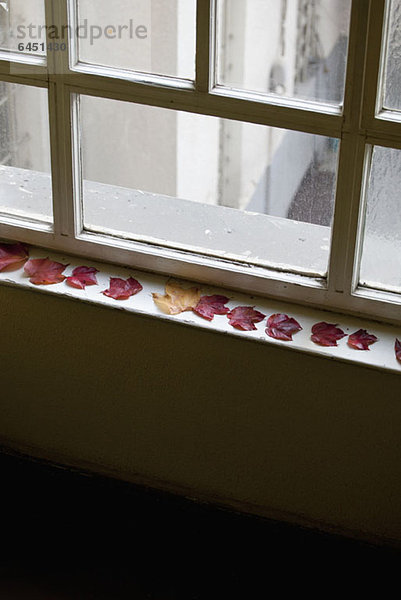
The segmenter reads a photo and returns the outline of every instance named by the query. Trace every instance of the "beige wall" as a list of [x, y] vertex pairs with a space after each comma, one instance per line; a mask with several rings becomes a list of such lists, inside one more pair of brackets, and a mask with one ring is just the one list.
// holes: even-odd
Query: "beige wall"
[[400, 434], [401, 410], [400, 377], [217, 334], [33, 292], [0, 286], [1, 362], [0, 442], [45, 458], [116, 474], [123, 479], [145, 482], [208, 500], [216, 500], [256, 513], [303, 522], [307, 522], [401, 540], [401, 449]]

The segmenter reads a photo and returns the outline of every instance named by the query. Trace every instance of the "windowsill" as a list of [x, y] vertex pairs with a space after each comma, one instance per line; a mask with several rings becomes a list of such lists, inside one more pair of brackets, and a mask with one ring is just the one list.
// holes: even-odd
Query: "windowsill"
[[[265, 332], [266, 321], [256, 324], [257, 330], [249, 332], [236, 330], [229, 323], [225, 316], [217, 316], [210, 322], [203, 319], [192, 312], [185, 312], [175, 316], [166, 315], [159, 310], [153, 301], [152, 292], [164, 293], [167, 277], [93, 261], [84, 260], [31, 247], [30, 258], [43, 258], [49, 255], [50, 259], [69, 264], [63, 274], [69, 276], [74, 268], [83, 265], [94, 266], [100, 271], [97, 275], [98, 286], [89, 286], [84, 290], [77, 290], [64, 283], [42, 286], [37, 286], [30, 283], [22, 268], [14, 271], [0, 272], [0, 284], [18, 287], [121, 310], [162, 320], [173, 321], [189, 326], [201, 328], [207, 331], [229, 335], [256, 342], [285, 347], [292, 350], [360, 365], [365, 367], [401, 373], [401, 365], [397, 362], [394, 351], [394, 342], [396, 337], [401, 338], [401, 329], [393, 326], [350, 316], [281, 302], [277, 300], [252, 296], [202, 285], [202, 294], [224, 294], [230, 298], [229, 309], [241, 305], [251, 305], [267, 316], [279, 312], [294, 317], [304, 329], [296, 334], [292, 342], [278, 341], [267, 336]], [[312, 325], [320, 321], [325, 321], [338, 324], [347, 335], [359, 329], [366, 329], [377, 336], [378, 340], [368, 351], [359, 351], [348, 347], [346, 337], [339, 341], [337, 347], [321, 347], [312, 342], [310, 338]], [[117, 301], [100, 293], [109, 287], [109, 277], [125, 277], [134, 276], [143, 285], [143, 291], [127, 300]]]
[[[283, 218], [285, 210], [281, 217], [198, 202], [96, 182], [83, 181], [85, 230], [136, 241], [144, 241], [167, 247], [171, 247], [254, 265], [318, 277], [325, 276], [329, 257], [330, 228]], [[47, 223], [52, 222], [51, 181], [49, 174], [0, 165], [0, 214], [9, 214]], [[2, 198], [7, 199], [6, 205], [2, 204]]]
[[[86, 230], [100, 234], [113, 235], [125, 239], [181, 249], [271, 269], [319, 278], [325, 276], [329, 259], [331, 231], [329, 227], [285, 218], [285, 210], [281, 216], [239, 210], [228, 207], [212, 205], [100, 183], [84, 181]], [[50, 227], [52, 221], [51, 190], [50, 176], [44, 173], [0, 165], [0, 215], [11, 215], [16, 218], [28, 218], [32, 221]], [[364, 250], [362, 266], [363, 286], [392, 293], [400, 293], [401, 251], [401, 239], [388, 239], [369, 230]]]

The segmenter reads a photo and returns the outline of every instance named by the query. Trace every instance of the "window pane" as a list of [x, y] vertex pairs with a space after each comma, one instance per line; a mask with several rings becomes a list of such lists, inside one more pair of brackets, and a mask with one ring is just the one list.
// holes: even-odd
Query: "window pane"
[[46, 41], [44, 0], [2, 0], [0, 3], [0, 49], [5, 50], [19, 51], [18, 45], [22, 43], [24, 48], [23, 52], [42, 55], [46, 53], [45, 46]]
[[111, 233], [132, 239], [151, 241], [159, 244], [281, 269], [324, 275], [327, 267], [337, 168], [337, 141], [333, 139], [228, 120], [100, 98], [82, 96], [81, 101], [81, 117], [84, 226], [88, 230]]
[[400, 195], [401, 183], [401, 150], [376, 146], [373, 151], [367, 196], [366, 217], [360, 279], [362, 285], [393, 291], [401, 292], [401, 199]]
[[388, 5], [389, 15], [388, 13], [389, 22], [388, 35], [386, 47], [385, 69], [384, 90], [384, 106], [390, 109], [401, 110], [401, 70], [400, 66], [401, 54], [401, 0], [391, 0]]
[[2, 215], [12, 215], [37, 219], [43, 221], [52, 221], [52, 197], [50, 167], [50, 154], [47, 93], [46, 89], [29, 86], [0, 82], [0, 220]]
[[91, 64], [194, 80], [195, 72], [195, 50], [196, 4], [195, 0], [123, 0], [95, 0], [77, 0], [78, 14], [78, 34], [79, 61]]
[[217, 0], [218, 15], [217, 44], [217, 83], [229, 87], [256, 92], [269, 93], [299, 99], [322, 102], [339, 105], [343, 100], [351, 0]]

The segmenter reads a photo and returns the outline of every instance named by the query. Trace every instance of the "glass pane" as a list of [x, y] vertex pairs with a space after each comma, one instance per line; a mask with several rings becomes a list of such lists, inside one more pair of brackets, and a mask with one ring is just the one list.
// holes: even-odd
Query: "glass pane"
[[401, 184], [401, 150], [375, 146], [373, 152], [367, 196], [366, 217], [360, 277], [360, 281], [362, 285], [393, 291], [401, 292], [401, 198], [400, 194]]
[[217, 0], [218, 13], [217, 42], [217, 84], [233, 88], [337, 105], [343, 101], [351, 0]]
[[42, 88], [0, 82], [0, 220], [2, 215], [12, 215], [46, 221], [52, 221], [52, 192], [51, 185], [50, 162], [49, 121], [48, 113], [47, 90]]
[[[46, 52], [46, 37], [44, 0], [2, 0], [0, 3], [0, 49], [4, 50], [21, 51], [25, 53], [44, 55]], [[18, 47], [21, 43], [23, 47], [22, 51]]]
[[169, 76], [193, 80], [195, 75], [195, 50], [196, 0], [120, 0], [111, 2], [107, 0], [77, 0], [78, 26], [77, 31], [79, 52], [78, 57], [81, 62], [160, 75]]
[[335, 191], [338, 145], [334, 139], [251, 124], [101, 98], [81, 96], [81, 113], [84, 226], [89, 230], [110, 233], [131, 239], [152, 241], [160, 244], [271, 267], [321, 275], [326, 274]]
[[388, 35], [386, 49], [385, 69], [384, 90], [384, 107], [396, 110], [401, 110], [401, 69], [400, 65], [401, 57], [401, 0], [393, 0], [388, 4], [389, 16], [388, 14], [389, 22]]

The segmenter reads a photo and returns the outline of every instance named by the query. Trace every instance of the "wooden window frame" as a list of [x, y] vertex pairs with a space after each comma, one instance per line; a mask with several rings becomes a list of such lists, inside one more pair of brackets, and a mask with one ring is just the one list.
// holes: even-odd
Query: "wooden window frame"
[[[167, 77], [121, 72], [107, 68], [74, 63], [74, 39], [67, 46], [69, 51], [49, 53], [48, 59], [0, 51], [0, 80], [47, 88], [49, 105], [54, 226], [5, 215], [0, 219], [0, 236], [70, 253], [258, 294], [392, 322], [401, 323], [400, 294], [358, 287], [361, 253], [361, 242], [366, 200], [366, 187], [371, 148], [376, 144], [401, 149], [401, 115], [381, 109], [379, 84], [383, 60], [381, 49], [386, 35], [387, 0], [353, 0], [352, 5], [344, 104], [339, 108], [327, 105], [230, 90], [216, 85], [214, 73], [215, 55], [215, 0], [197, 0], [196, 78], [194, 83]], [[75, 98], [78, 93], [260, 124], [337, 138], [340, 142], [338, 177], [328, 273], [326, 279], [281, 272], [192, 253], [88, 232], [83, 229], [80, 203], [75, 190], [79, 180], [78, 165], [79, 154]], [[74, 14], [76, 0], [45, 0], [46, 25], [63, 27]]]

